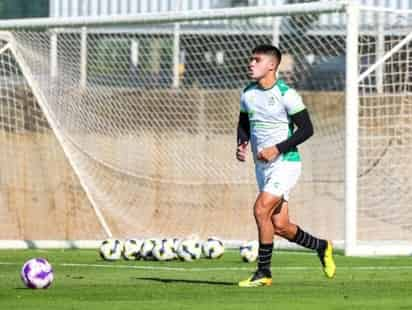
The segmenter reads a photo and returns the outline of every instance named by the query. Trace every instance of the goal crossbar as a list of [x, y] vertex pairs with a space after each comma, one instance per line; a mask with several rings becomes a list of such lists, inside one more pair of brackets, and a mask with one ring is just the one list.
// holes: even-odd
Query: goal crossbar
[[327, 3], [323, 2], [304, 3], [274, 6], [258, 7], [249, 7], [201, 10], [197, 11], [181, 11], [170, 14], [170, 12], [146, 13], [136, 15], [99, 17], [81, 17], [59, 18], [35, 18], [0, 21], [0, 30], [17, 29], [21, 28], [30, 29], [36, 28], [79, 27], [79, 26], [92, 27], [112, 25], [116, 23], [118, 26], [132, 24], [136, 25], [151, 24], [157, 24], [198, 21], [203, 21], [221, 19], [234, 19], [250, 17], [273, 17], [275, 16], [301, 14], [309, 11], [315, 13], [342, 12], [345, 8], [348, 2], [344, 1], [332, 1]]

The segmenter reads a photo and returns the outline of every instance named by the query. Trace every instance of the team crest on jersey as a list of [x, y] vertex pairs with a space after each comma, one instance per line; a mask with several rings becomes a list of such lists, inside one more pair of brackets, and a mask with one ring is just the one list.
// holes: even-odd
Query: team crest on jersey
[[269, 96], [268, 101], [268, 105], [272, 106], [276, 104], [277, 100], [276, 96], [273, 94]]

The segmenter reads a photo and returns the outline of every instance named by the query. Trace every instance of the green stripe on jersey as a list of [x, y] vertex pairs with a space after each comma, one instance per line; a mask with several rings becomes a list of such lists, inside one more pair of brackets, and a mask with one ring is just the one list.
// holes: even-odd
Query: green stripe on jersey
[[282, 160], [287, 161], [296, 162], [300, 162], [301, 160], [300, 154], [299, 153], [296, 148], [294, 150], [287, 152], [283, 154], [282, 155]]
[[[295, 147], [289, 151], [283, 154], [282, 155], [282, 160], [287, 161], [296, 162], [300, 162], [301, 160], [301, 158], [297, 148]], [[293, 124], [291, 121], [290, 117], [288, 117], [289, 121], [288, 136], [289, 137], [293, 135]]]
[[275, 128], [279, 125], [277, 124], [271, 123], [259, 121], [252, 121], [254, 120], [250, 121], [250, 124], [252, 128], [263, 128], [270, 129]]
[[289, 89], [289, 87], [283, 80], [279, 79], [276, 84], [277, 84], [278, 87], [280, 91], [282, 96], [284, 96], [284, 95]]

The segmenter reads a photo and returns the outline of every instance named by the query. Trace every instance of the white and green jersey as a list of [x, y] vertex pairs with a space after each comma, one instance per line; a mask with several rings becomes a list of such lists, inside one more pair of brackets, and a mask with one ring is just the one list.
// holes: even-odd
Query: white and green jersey
[[[263, 89], [255, 82], [248, 85], [243, 91], [240, 102], [240, 112], [247, 113], [250, 125], [250, 141], [255, 161], [258, 153], [264, 148], [273, 146], [287, 139], [293, 133], [293, 125], [290, 116], [305, 109], [305, 106], [301, 98], [295, 90], [287, 86], [283, 80], [279, 80], [269, 89]], [[280, 156], [281, 160], [294, 161], [300, 161], [300, 157], [296, 148]]]

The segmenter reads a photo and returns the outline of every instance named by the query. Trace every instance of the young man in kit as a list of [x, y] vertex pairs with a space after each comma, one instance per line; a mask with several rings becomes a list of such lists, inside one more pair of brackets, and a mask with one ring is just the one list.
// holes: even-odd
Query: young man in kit
[[245, 161], [250, 143], [255, 165], [256, 179], [260, 190], [254, 205], [254, 215], [258, 229], [259, 245], [259, 254], [256, 272], [249, 278], [239, 282], [239, 287], [248, 287], [267, 286], [272, 284], [272, 277], [270, 268], [273, 246], [273, 235], [278, 235], [290, 241], [317, 252], [323, 268], [324, 273], [327, 278], [334, 278], [336, 268], [333, 258], [332, 242], [314, 237], [289, 220], [288, 205], [289, 192], [296, 184], [301, 172], [301, 159], [296, 146], [303, 142], [313, 134], [313, 127], [307, 110], [301, 98], [296, 91], [290, 88], [281, 80], [277, 79], [276, 73], [281, 59], [281, 53], [276, 47], [269, 45], [260, 45], [253, 49], [248, 68], [249, 78], [254, 81], [245, 88], [241, 96], [239, 121], [238, 126], [238, 145], [235, 157], [240, 161]]

